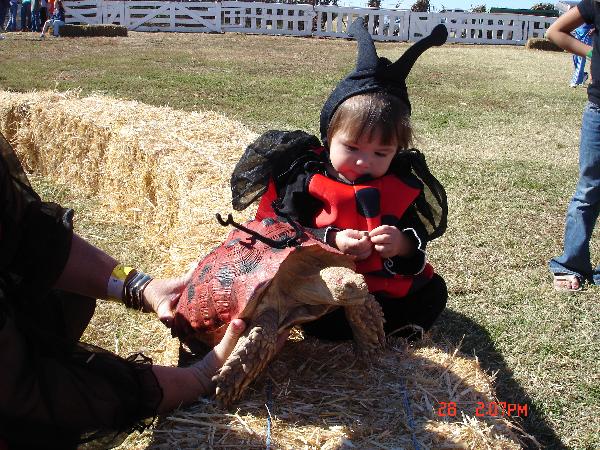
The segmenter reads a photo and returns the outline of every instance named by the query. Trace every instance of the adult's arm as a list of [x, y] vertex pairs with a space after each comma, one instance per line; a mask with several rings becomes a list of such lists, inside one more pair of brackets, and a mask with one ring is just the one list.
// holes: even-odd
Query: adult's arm
[[[54, 287], [59, 289], [93, 298], [106, 299], [108, 282], [110, 276], [118, 261], [74, 233], [71, 242], [71, 249], [65, 266]], [[189, 272], [182, 277], [167, 279], [154, 279], [148, 284], [143, 293], [144, 311], [149, 312], [155, 312], [165, 325], [170, 326], [172, 322], [173, 312], [181, 293], [189, 281], [193, 272]]]
[[[214, 390], [212, 379], [234, 347], [245, 326], [243, 320], [235, 319], [228, 328], [222, 341], [198, 363], [187, 368], [154, 365], [152, 369], [163, 392], [163, 397], [158, 409], [159, 413], [167, 412], [182, 405], [195, 401], [201, 396], [211, 394]], [[107, 281], [117, 261], [74, 233], [70, 254], [63, 272], [56, 283], [57, 288], [94, 298], [104, 298], [106, 294]], [[149, 309], [156, 307], [151, 303], [160, 304], [160, 300], [166, 297], [167, 304], [173, 304], [179, 296], [187, 281], [186, 276], [178, 279], [164, 280], [152, 280], [144, 292]]]
[[592, 48], [592, 47], [580, 41], [570, 34], [571, 32], [585, 22], [583, 17], [580, 12], [578, 7], [573, 7], [557, 19], [548, 29], [546, 33], [547, 38], [563, 49], [571, 53], [584, 57]]
[[113, 269], [118, 263], [115, 259], [105, 253], [74, 233], [72, 239], [70, 252], [65, 266], [54, 287], [60, 289], [93, 298], [103, 299], [106, 298], [108, 281]]
[[[215, 388], [211, 380], [233, 348], [245, 326], [239, 318], [233, 321], [220, 344], [199, 363], [188, 368], [153, 366], [139, 362], [126, 361], [100, 349], [91, 352], [86, 348], [79, 348], [58, 358], [52, 356], [52, 348], [45, 355], [31, 350], [15, 318], [0, 310], [0, 435], [14, 444], [43, 448], [45, 443], [52, 448], [68, 448], [57, 444], [68, 436], [76, 441], [82, 432], [125, 432], [144, 419], [196, 401], [199, 397], [212, 394]], [[37, 433], [27, 433], [34, 425]], [[0, 308], [4, 306], [0, 297]], [[44, 348], [40, 342], [37, 348]]]
[[[231, 351], [245, 326], [242, 321], [234, 320], [221, 343], [200, 363], [189, 368], [153, 366], [137, 359], [127, 361], [109, 352], [83, 344], [74, 347], [71, 342], [44, 333], [28, 312], [28, 294], [45, 292], [51, 286], [95, 298], [104, 298], [109, 275], [116, 264], [116, 260], [71, 232], [70, 213], [57, 205], [43, 204], [29, 187], [20, 169], [8, 144], [0, 139], [1, 156], [0, 163], [0, 286], [0, 435], [12, 442], [43, 445], [87, 431], [102, 430], [123, 431], [147, 417], [196, 400], [199, 396], [211, 394], [214, 389], [211, 379]], [[146, 287], [144, 303], [156, 306], [156, 299], [177, 299], [183, 285], [183, 279], [154, 280]], [[4, 292], [5, 283], [26, 279], [25, 287], [22, 283]], [[55, 318], [43, 316], [42, 322], [52, 324]], [[29, 433], [33, 426], [37, 433]]]
[[[184, 368], [176, 367], [153, 366], [153, 371], [163, 391], [163, 397], [158, 409], [158, 413], [168, 412], [180, 406], [196, 401], [199, 397], [213, 393], [215, 388], [212, 378], [218, 371], [234, 348], [246, 325], [242, 319], [234, 319], [229, 325], [223, 338], [220, 343], [199, 362], [189, 367]], [[287, 333], [283, 334], [283, 339], [287, 339]]]

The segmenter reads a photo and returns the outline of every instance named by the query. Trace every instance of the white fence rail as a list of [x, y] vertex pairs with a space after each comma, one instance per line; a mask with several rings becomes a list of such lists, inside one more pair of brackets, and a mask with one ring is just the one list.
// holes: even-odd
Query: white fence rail
[[436, 24], [443, 23], [448, 27], [449, 35], [448, 41], [464, 43], [524, 45], [529, 38], [542, 37], [555, 18], [512, 14], [470, 13], [416, 13], [405, 10], [329, 6], [235, 1], [209, 2], [184, 1], [180, 2], [146, 1], [79, 0], [65, 2], [68, 23], [83, 24], [118, 24], [137, 31], [204, 32], [234, 32], [264, 34], [305, 36], [346, 37], [347, 28], [357, 16], [364, 17], [370, 33], [376, 41], [416, 41], [427, 35]]
[[283, 34], [301, 36], [308, 36], [312, 35], [313, 20], [316, 15], [312, 6], [300, 4], [295, 5], [289, 4], [254, 2], [225, 1], [217, 4], [221, 6], [221, 16], [222, 31], [254, 33], [263, 34]]

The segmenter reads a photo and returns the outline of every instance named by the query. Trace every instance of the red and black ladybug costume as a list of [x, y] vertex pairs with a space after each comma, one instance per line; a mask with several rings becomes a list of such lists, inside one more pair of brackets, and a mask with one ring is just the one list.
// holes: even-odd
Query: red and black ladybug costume
[[[246, 149], [232, 176], [233, 207], [239, 211], [261, 198], [256, 218], [261, 219], [278, 213], [298, 222], [324, 241], [329, 229], [352, 229], [369, 231], [383, 224], [395, 226], [415, 243], [416, 250], [411, 257], [395, 257], [383, 259], [374, 251], [367, 260], [357, 262], [357, 270], [364, 274], [370, 290], [383, 306], [386, 322], [386, 332], [391, 333], [406, 325], [417, 325], [427, 331], [446, 305], [447, 293], [444, 281], [425, 260], [425, 249], [427, 242], [441, 235], [446, 228], [447, 204], [444, 189], [429, 171], [422, 154], [415, 150], [401, 151], [394, 158], [387, 173], [377, 179], [360, 179], [351, 184], [332, 177], [328, 172], [327, 133], [331, 119], [338, 106], [350, 97], [371, 92], [383, 92], [400, 100], [409, 116], [411, 110], [405, 80], [418, 56], [430, 46], [444, 44], [448, 32], [442, 24], [435, 28], [432, 34], [412, 46], [394, 63], [377, 56], [373, 42], [361, 19], [356, 19], [349, 32], [358, 40], [358, 55], [356, 69], [339, 83], [325, 103], [320, 117], [321, 144], [316, 137], [300, 131], [289, 132], [269, 131], [260, 137]], [[303, 326], [308, 333], [331, 339], [350, 338], [352, 333], [340, 309], [323, 318]]]
[[[399, 256], [383, 259], [374, 252], [368, 259], [357, 263], [358, 271], [364, 274], [371, 291], [381, 303], [386, 318], [385, 331], [389, 333], [412, 323], [428, 330], [445, 305], [447, 295], [444, 281], [424, 259], [427, 242], [443, 233], [445, 227], [446, 201], [443, 188], [428, 171], [422, 154], [415, 150], [400, 153], [394, 159], [387, 174], [377, 179], [362, 179], [352, 184], [333, 178], [327, 173], [328, 155], [316, 137], [300, 131], [289, 132], [268, 131], [248, 147], [232, 176], [233, 203], [236, 210], [241, 210], [260, 198], [256, 219], [262, 219], [280, 213], [308, 228], [316, 236], [325, 242], [329, 229], [345, 229], [370, 230], [384, 224], [396, 226], [415, 242], [417, 250], [412, 257], [404, 258]], [[351, 339], [352, 333], [341, 308], [316, 321], [304, 325], [305, 332], [329, 339]], [[287, 157], [295, 158], [288, 162]]]
[[[395, 257], [383, 259], [375, 252], [367, 259], [356, 263], [358, 272], [364, 274], [371, 292], [392, 297], [403, 297], [427, 283], [433, 275], [433, 268], [426, 262], [423, 244], [427, 241], [427, 234], [421, 230], [422, 224], [414, 220], [407, 220], [412, 216], [407, 212], [422, 192], [422, 184], [416, 178], [409, 176], [400, 177], [391, 174], [375, 179], [363, 179], [356, 183], [347, 183], [338, 179], [334, 179], [326, 172], [326, 159], [318, 159], [288, 175], [286, 183], [282, 184], [281, 175], [278, 179], [279, 187], [272, 183], [259, 204], [256, 218], [261, 219], [275, 215], [272, 205], [275, 200], [278, 210], [299, 221], [303, 226], [312, 228], [326, 242], [324, 232], [332, 228], [339, 229], [350, 229], [371, 231], [382, 224], [396, 226], [413, 240], [417, 250], [412, 258]], [[296, 211], [302, 211], [304, 218], [300, 217]], [[324, 149], [320, 149], [314, 154], [317, 156]]]

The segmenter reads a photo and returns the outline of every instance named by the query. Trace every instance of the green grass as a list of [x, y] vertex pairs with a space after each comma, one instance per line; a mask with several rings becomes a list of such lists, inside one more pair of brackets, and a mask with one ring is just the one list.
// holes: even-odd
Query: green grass
[[[447, 280], [450, 294], [448, 307], [435, 330], [436, 339], [462, 344], [462, 352], [477, 355], [482, 366], [497, 374], [498, 400], [529, 405], [530, 414], [522, 426], [546, 448], [596, 449], [600, 447], [600, 376], [598, 319], [600, 315], [600, 291], [594, 287], [574, 296], [554, 293], [546, 266], [548, 259], [561, 252], [564, 213], [577, 179], [577, 143], [585, 90], [568, 88], [571, 61], [567, 54], [533, 51], [515, 47], [450, 45], [427, 52], [416, 65], [408, 81], [419, 147], [426, 153], [432, 169], [447, 187], [450, 209], [448, 234], [430, 245], [430, 256], [438, 272]], [[19, 91], [38, 89], [81, 89], [84, 95], [93, 92], [186, 110], [213, 109], [243, 122], [259, 132], [272, 127], [298, 128], [317, 133], [320, 105], [337, 80], [353, 66], [355, 45], [347, 41], [237, 35], [132, 34], [127, 38], [49, 39], [40, 43], [27, 35], [11, 34], [1, 44], [0, 88]], [[87, 213], [93, 208], [93, 199], [80, 199], [41, 180], [36, 182], [48, 198], [69, 202], [79, 210], [78, 228], [100, 246], [140, 265], [151, 265], [152, 252], [134, 239], [136, 229], [118, 230]], [[407, 44], [377, 44], [380, 54], [395, 59]], [[131, 234], [124, 246], [110, 238], [123, 231]], [[599, 240], [595, 237], [591, 252], [600, 263]]]

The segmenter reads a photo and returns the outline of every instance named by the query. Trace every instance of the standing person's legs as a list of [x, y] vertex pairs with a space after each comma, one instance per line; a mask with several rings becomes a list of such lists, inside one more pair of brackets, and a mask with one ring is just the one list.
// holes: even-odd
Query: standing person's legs
[[31, 25], [31, 9], [30, 4], [25, 4], [27, 5], [22, 5], [21, 10], [21, 30], [24, 31], [30, 31]]
[[31, 31], [38, 32], [42, 31], [41, 30], [39, 13], [39, 9], [37, 10], [32, 11], [31, 24]]
[[27, 8], [26, 9], [26, 13], [25, 11], [26, 16], [27, 26], [26, 27], [27, 31], [31, 31], [32, 25], [32, 14], [31, 7]]
[[553, 258], [549, 263], [550, 271], [555, 275], [564, 274], [578, 276], [582, 282], [585, 279], [592, 281], [594, 274], [591, 265], [589, 243], [600, 209], [600, 107], [588, 102], [584, 110], [581, 131], [579, 155], [579, 179], [575, 194], [568, 207], [566, 217], [564, 239], [564, 253], [559, 257]]
[[9, 9], [9, 21], [7, 27], [7, 31], [16, 31], [16, 25], [17, 9], [18, 5], [14, 3], [11, 3]]
[[0, 31], [4, 30], [4, 25], [6, 17], [6, 14], [8, 10], [8, 3], [4, 3], [6, 2], [4, 0], [0, 0]]

